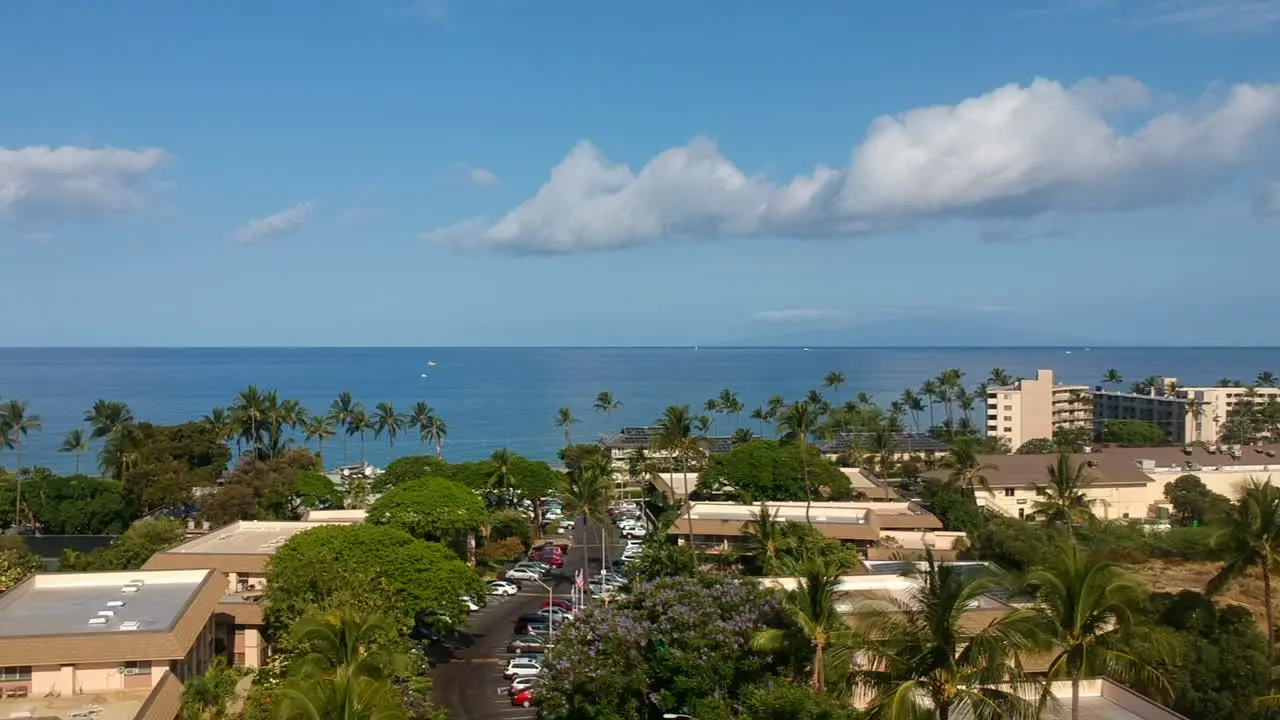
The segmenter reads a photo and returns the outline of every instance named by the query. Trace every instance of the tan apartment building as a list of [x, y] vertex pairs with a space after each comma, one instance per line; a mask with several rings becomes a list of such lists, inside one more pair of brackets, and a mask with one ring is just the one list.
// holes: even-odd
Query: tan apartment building
[[313, 528], [353, 522], [345, 518], [328, 522], [240, 521], [225, 526], [168, 550], [153, 555], [143, 567], [150, 570], [214, 569], [219, 576], [220, 591], [217, 612], [227, 617], [232, 630], [227, 644], [234, 664], [254, 668], [262, 667], [269, 655], [269, 648], [264, 633], [263, 601], [265, 597], [267, 563], [276, 550], [297, 534]]
[[1176, 389], [1175, 394], [1186, 401], [1187, 427], [1185, 442], [1198, 442], [1215, 443], [1231, 440], [1223, 437], [1223, 426], [1231, 409], [1242, 402], [1264, 403], [1280, 399], [1280, 388], [1268, 387], [1185, 387]]
[[[1095, 503], [1092, 509], [1099, 518], [1117, 520], [1160, 520], [1167, 517], [1172, 507], [1164, 496], [1165, 485], [1183, 475], [1192, 474], [1200, 478], [1209, 490], [1230, 498], [1236, 497], [1241, 486], [1251, 478], [1280, 480], [1280, 444], [1244, 448], [1187, 446], [1183, 447], [1124, 448], [1113, 447], [1071, 456], [1074, 468], [1085, 464], [1088, 481], [1086, 496]], [[1048, 483], [1048, 468], [1056, 463], [1057, 455], [992, 455], [980, 457], [980, 462], [996, 467], [985, 473], [991, 488], [991, 493], [978, 492], [979, 504], [1013, 517], [1029, 518], [1040, 493], [1035, 487]]]
[[[953, 556], [957, 539], [965, 537], [965, 533], [943, 531], [941, 520], [914, 503], [906, 502], [813, 502], [808, 512], [808, 520], [816, 531], [826, 537], [853, 544], [865, 550], [923, 550], [928, 546], [941, 556]], [[692, 525], [693, 542], [699, 550], [710, 552], [724, 551], [738, 545], [763, 505], [781, 522], [806, 523], [806, 502], [783, 501], [749, 505], [726, 502], [694, 501], [687, 514], [681, 513], [669, 529], [669, 535], [676, 538], [678, 543], [685, 545]], [[876, 556], [891, 554], [876, 552]]]
[[1055, 383], [1053, 370], [1039, 369], [1035, 379], [1022, 379], [1009, 386], [988, 388], [986, 401], [987, 409], [986, 435], [1006, 439], [1012, 451], [1031, 439], [1052, 438], [1054, 430], [1060, 427], [1078, 427], [1093, 428], [1091, 389], [1086, 385], [1064, 385]]
[[0, 712], [11, 718], [63, 717], [87, 720], [173, 720], [180, 710], [184, 679], [203, 673], [217, 653], [216, 640], [228, 631], [215, 616], [223, 588], [221, 578], [213, 569], [49, 574], [36, 574], [0, 596]]

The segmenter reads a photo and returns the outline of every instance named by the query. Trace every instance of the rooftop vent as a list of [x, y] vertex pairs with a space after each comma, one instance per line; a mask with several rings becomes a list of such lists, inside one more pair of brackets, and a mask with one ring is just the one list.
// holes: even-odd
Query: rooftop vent
[[131, 631], [139, 629], [139, 621], [125, 621], [120, 624], [120, 630], [125, 631]]
[[94, 626], [107, 624], [109, 618], [103, 617], [93, 617], [88, 619], [88, 625]]
[[121, 593], [136, 593], [140, 590], [140, 586], [136, 585], [125, 585], [121, 587]]
[[106, 602], [106, 607], [111, 608], [117, 608], [125, 606], [125, 601], [121, 600], [111, 600]]
[[115, 611], [110, 609], [103, 610], [98, 610], [96, 614], [100, 617], [112, 617], [115, 615]]

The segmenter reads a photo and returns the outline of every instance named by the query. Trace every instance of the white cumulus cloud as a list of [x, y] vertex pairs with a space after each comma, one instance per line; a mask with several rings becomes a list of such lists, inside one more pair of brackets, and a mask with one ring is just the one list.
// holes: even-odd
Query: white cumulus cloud
[[1120, 211], [1181, 201], [1214, 188], [1253, 159], [1280, 122], [1280, 85], [1235, 85], [1180, 110], [1148, 115], [1142, 123], [1127, 132], [1114, 124], [1116, 115], [1150, 107], [1152, 92], [1130, 78], [1090, 79], [1070, 86], [1042, 78], [1024, 86], [1010, 84], [951, 106], [926, 107], [876, 119], [844, 168], [819, 167], [784, 184], [742, 171], [705, 138], [663, 151], [637, 171], [608, 159], [586, 140], [572, 149], [536, 194], [495, 222], [475, 218], [428, 232], [427, 239], [515, 251], [558, 252], [614, 248], [685, 236], [851, 236], [935, 219], [1022, 220], [1052, 213]]
[[497, 181], [497, 176], [492, 172], [483, 168], [475, 167], [468, 170], [468, 176], [471, 182], [476, 185], [485, 186], [494, 185]]
[[813, 308], [788, 308], [784, 309], [768, 310], [757, 312], [754, 319], [767, 322], [791, 322], [839, 318], [843, 315], [839, 311], [827, 309]]
[[153, 148], [140, 149], [30, 146], [17, 149], [0, 147], [0, 218], [53, 217], [68, 215], [84, 216], [127, 211], [139, 205], [146, 177], [170, 158], [164, 150]]
[[252, 219], [234, 233], [235, 240], [248, 244], [287, 234], [301, 227], [307, 220], [314, 208], [311, 202], [302, 202], [290, 208], [265, 217]]

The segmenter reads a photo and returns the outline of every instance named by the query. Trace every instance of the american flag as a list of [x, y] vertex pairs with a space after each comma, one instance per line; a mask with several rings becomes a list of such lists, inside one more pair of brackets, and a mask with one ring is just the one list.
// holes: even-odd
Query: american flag
[[584, 580], [581, 568], [575, 572], [575, 584], [577, 588], [581, 589], [584, 584]]

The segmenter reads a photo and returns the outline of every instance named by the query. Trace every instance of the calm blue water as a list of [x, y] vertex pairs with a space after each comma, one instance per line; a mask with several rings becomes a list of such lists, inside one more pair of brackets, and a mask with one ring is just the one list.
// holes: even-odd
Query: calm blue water
[[[575, 441], [591, 440], [624, 424], [648, 424], [670, 403], [689, 403], [696, 408], [725, 386], [734, 389], [749, 410], [776, 392], [792, 398], [819, 386], [825, 373], [836, 368], [848, 378], [836, 400], [864, 391], [886, 402], [949, 366], [965, 370], [967, 384], [977, 384], [997, 365], [1014, 375], [1031, 375], [1040, 367], [1054, 368], [1060, 381], [1096, 383], [1104, 369], [1115, 367], [1130, 381], [1151, 375], [1175, 376], [1184, 384], [1209, 384], [1224, 376], [1248, 380], [1266, 368], [1280, 373], [1280, 348], [1075, 348], [1067, 355], [1064, 348], [833, 349], [668, 348], [212, 349], [0, 349], [0, 398], [24, 398], [43, 419], [44, 431], [28, 439], [22, 464], [42, 464], [69, 473], [73, 458], [55, 452], [67, 430], [80, 426], [84, 411], [98, 398], [124, 400], [139, 418], [167, 425], [202, 416], [215, 406], [228, 404], [239, 390], [252, 383], [296, 399], [312, 410], [323, 411], [340, 391], [349, 390], [371, 410], [376, 401], [389, 401], [403, 411], [419, 399], [430, 403], [449, 425], [444, 457], [454, 460], [477, 459], [504, 445], [532, 458], [553, 460], [564, 434], [551, 423], [557, 407], [570, 406], [583, 421], [572, 429]], [[625, 404], [610, 419], [591, 410], [592, 400], [605, 389]], [[381, 465], [392, 457], [387, 443], [369, 438], [366, 455], [370, 461]], [[417, 444], [403, 438], [396, 446], [401, 455]], [[340, 459], [337, 442], [326, 453], [331, 462]], [[13, 466], [12, 452], [0, 456], [0, 463]], [[353, 461], [358, 455], [358, 440], [349, 445]]]

